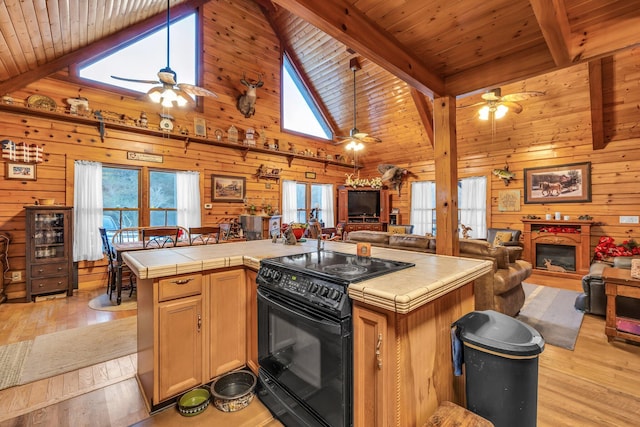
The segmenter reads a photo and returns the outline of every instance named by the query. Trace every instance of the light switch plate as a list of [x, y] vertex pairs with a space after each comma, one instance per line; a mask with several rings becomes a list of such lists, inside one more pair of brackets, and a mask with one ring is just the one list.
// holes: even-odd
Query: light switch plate
[[639, 216], [620, 216], [619, 219], [619, 223], [622, 224], [638, 224], [639, 222]]

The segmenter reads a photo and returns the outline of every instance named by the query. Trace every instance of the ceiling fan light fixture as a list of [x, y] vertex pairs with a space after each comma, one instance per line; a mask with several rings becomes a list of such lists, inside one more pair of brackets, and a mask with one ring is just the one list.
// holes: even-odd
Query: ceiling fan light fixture
[[189, 96], [179, 89], [166, 86], [167, 87], [154, 87], [148, 92], [148, 96], [152, 102], [159, 103], [166, 108], [170, 108], [176, 105], [182, 107], [188, 104]]
[[351, 150], [355, 152], [362, 150], [364, 148], [364, 144], [362, 142], [354, 140], [352, 140], [347, 144], [346, 148], [347, 150]]
[[495, 119], [500, 119], [504, 117], [509, 110], [508, 106], [501, 104], [497, 105], [486, 105], [480, 108], [479, 112], [478, 110], [479, 119], [484, 120], [489, 120], [491, 114], [493, 114]]

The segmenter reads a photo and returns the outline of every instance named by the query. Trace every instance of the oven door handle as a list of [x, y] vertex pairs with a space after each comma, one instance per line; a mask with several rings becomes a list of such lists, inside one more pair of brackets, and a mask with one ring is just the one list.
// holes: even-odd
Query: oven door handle
[[321, 330], [335, 335], [341, 333], [341, 326], [340, 322], [334, 321], [329, 321], [319, 317], [313, 316], [308, 313], [293, 309], [284, 305], [274, 298], [267, 296], [259, 289], [257, 290], [258, 298], [264, 299], [267, 304], [275, 306], [279, 309], [292, 316], [299, 317], [315, 325]]

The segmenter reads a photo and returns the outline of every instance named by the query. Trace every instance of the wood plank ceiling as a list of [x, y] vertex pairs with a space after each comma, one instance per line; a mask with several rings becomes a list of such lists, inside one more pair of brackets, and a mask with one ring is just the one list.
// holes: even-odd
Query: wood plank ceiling
[[[389, 152], [402, 143], [430, 144], [429, 104], [422, 96], [455, 95], [469, 103], [478, 101], [480, 94], [488, 89], [578, 63], [598, 59], [640, 43], [640, 0], [438, 0], [254, 0], [259, 4], [312, 91], [316, 94], [337, 135], [348, 135], [353, 125], [353, 73], [349, 67], [351, 58], [357, 57], [363, 69], [356, 72], [357, 128], [383, 140], [375, 149]], [[166, 0], [6, 0], [0, 3], [0, 94], [8, 93], [80, 59], [73, 54], [81, 53], [105, 40], [132, 26], [163, 21], [166, 8]], [[194, 7], [206, 0], [171, 0], [172, 7]], [[212, 0], [221, 8], [233, 0]]]

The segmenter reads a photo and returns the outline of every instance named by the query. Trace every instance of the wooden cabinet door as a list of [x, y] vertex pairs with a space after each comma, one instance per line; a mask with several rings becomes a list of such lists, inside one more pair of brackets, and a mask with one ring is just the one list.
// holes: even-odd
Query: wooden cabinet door
[[202, 384], [202, 299], [200, 295], [159, 303], [158, 308], [158, 323], [157, 327], [158, 339], [158, 394], [155, 401], [160, 402], [196, 386]]
[[347, 223], [348, 221], [348, 190], [342, 188], [338, 190], [338, 222]]
[[393, 370], [391, 354], [392, 337], [388, 333], [387, 315], [354, 304], [353, 315], [354, 341], [353, 347], [354, 359], [354, 426], [363, 427], [386, 426], [389, 412], [393, 407], [390, 374]]
[[210, 335], [209, 359], [210, 379], [246, 365], [247, 352], [246, 348], [247, 336], [246, 322], [247, 310], [247, 290], [245, 282], [245, 269], [235, 269], [223, 272], [210, 274], [210, 294], [209, 298], [210, 312], [208, 327]]
[[391, 207], [389, 191], [383, 188], [380, 192], [380, 223], [389, 223], [390, 217], [389, 218]]
[[257, 284], [256, 282], [257, 272], [253, 270], [247, 269], [246, 274], [247, 304], [247, 340], [246, 344], [247, 348], [247, 365], [254, 373], [258, 374], [258, 334], [257, 330], [258, 326], [257, 317]]

